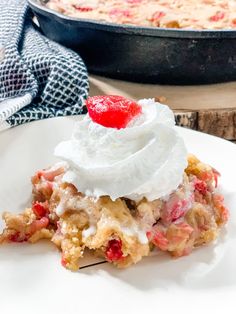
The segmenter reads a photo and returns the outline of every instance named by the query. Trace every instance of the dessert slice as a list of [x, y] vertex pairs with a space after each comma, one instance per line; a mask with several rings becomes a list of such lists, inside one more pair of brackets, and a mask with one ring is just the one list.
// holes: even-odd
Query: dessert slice
[[0, 237], [0, 243], [15, 242], [26, 242], [34, 243], [41, 239], [50, 239], [62, 252], [61, 264], [70, 270], [77, 270], [85, 249], [89, 249], [95, 254], [120, 267], [126, 267], [139, 261], [154, 249], [165, 251], [176, 257], [187, 255], [196, 247], [210, 242], [217, 238], [220, 228], [228, 221], [228, 211], [223, 202], [223, 196], [216, 192], [219, 174], [214, 168], [201, 162], [194, 155], [187, 155], [183, 141], [175, 131], [173, 114], [166, 106], [156, 103], [152, 100], [143, 100], [137, 103], [118, 96], [98, 96], [87, 99], [88, 114], [82, 121], [78, 122], [71, 140], [59, 144], [55, 150], [55, 154], [65, 161], [38, 172], [32, 178], [32, 205], [20, 214], [3, 213], [6, 227]]

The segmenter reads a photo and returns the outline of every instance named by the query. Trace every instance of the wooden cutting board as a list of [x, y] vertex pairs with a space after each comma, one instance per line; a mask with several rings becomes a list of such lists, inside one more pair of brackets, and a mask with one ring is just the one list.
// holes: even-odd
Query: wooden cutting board
[[175, 114], [177, 126], [178, 125], [221, 137], [232, 141], [236, 141], [236, 82], [209, 85], [193, 86], [177, 86], [155, 85], [133, 83], [109, 79], [96, 76], [90, 76], [90, 95], [109, 94], [116, 94], [125, 96], [133, 99], [150, 98], [154, 98], [171, 107]]

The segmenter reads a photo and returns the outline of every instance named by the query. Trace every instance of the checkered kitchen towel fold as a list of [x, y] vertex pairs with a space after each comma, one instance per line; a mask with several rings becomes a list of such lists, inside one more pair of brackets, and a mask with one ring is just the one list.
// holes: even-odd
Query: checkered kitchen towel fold
[[10, 127], [35, 120], [58, 116], [79, 114], [83, 112], [83, 104], [88, 92], [88, 81], [87, 72], [83, 62], [78, 54], [55, 43], [42, 36], [34, 27], [31, 22], [31, 17], [28, 8], [26, 0], [0, 0], [0, 131]]

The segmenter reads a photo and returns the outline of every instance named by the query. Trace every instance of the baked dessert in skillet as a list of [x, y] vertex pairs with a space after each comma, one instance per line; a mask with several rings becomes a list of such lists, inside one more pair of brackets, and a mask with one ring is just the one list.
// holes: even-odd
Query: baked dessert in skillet
[[236, 28], [236, 4], [234, 0], [159, 0], [91, 0], [87, 1], [81, 0], [51, 0], [45, 5], [49, 8], [72, 17], [102, 21], [119, 24], [128, 24], [140, 26], [145, 26], [167, 28], [202, 29], [232, 29]]

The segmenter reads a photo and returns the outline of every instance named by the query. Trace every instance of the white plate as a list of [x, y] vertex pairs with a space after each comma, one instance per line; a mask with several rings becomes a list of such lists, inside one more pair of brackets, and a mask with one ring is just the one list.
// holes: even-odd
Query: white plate
[[[226, 203], [230, 209], [231, 217], [226, 229], [222, 231], [220, 238], [216, 243], [196, 250], [190, 256], [174, 260], [165, 254], [161, 254], [143, 259], [140, 263], [126, 270], [119, 270], [108, 264], [104, 264], [91, 268], [85, 268], [76, 273], [68, 271], [61, 267], [59, 254], [53, 245], [47, 243], [0, 246], [0, 313], [4, 314], [39, 313], [73, 314], [83, 312], [124, 313], [156, 311], [172, 311], [176, 313], [199, 313], [208, 309], [215, 313], [231, 307], [236, 295], [236, 186], [236, 170], [235, 166], [236, 156], [236, 146], [218, 138], [184, 129], [178, 128], [179, 133], [183, 136], [189, 151], [197, 155], [201, 159], [218, 169], [222, 174], [220, 187], [225, 196]], [[0, 213], [5, 210], [16, 212], [22, 210], [29, 201], [31, 189], [30, 178], [34, 171], [54, 163], [53, 151], [54, 147], [59, 141], [69, 138], [73, 127], [75, 118], [67, 117], [47, 120], [32, 123], [8, 130], [0, 134]]]

